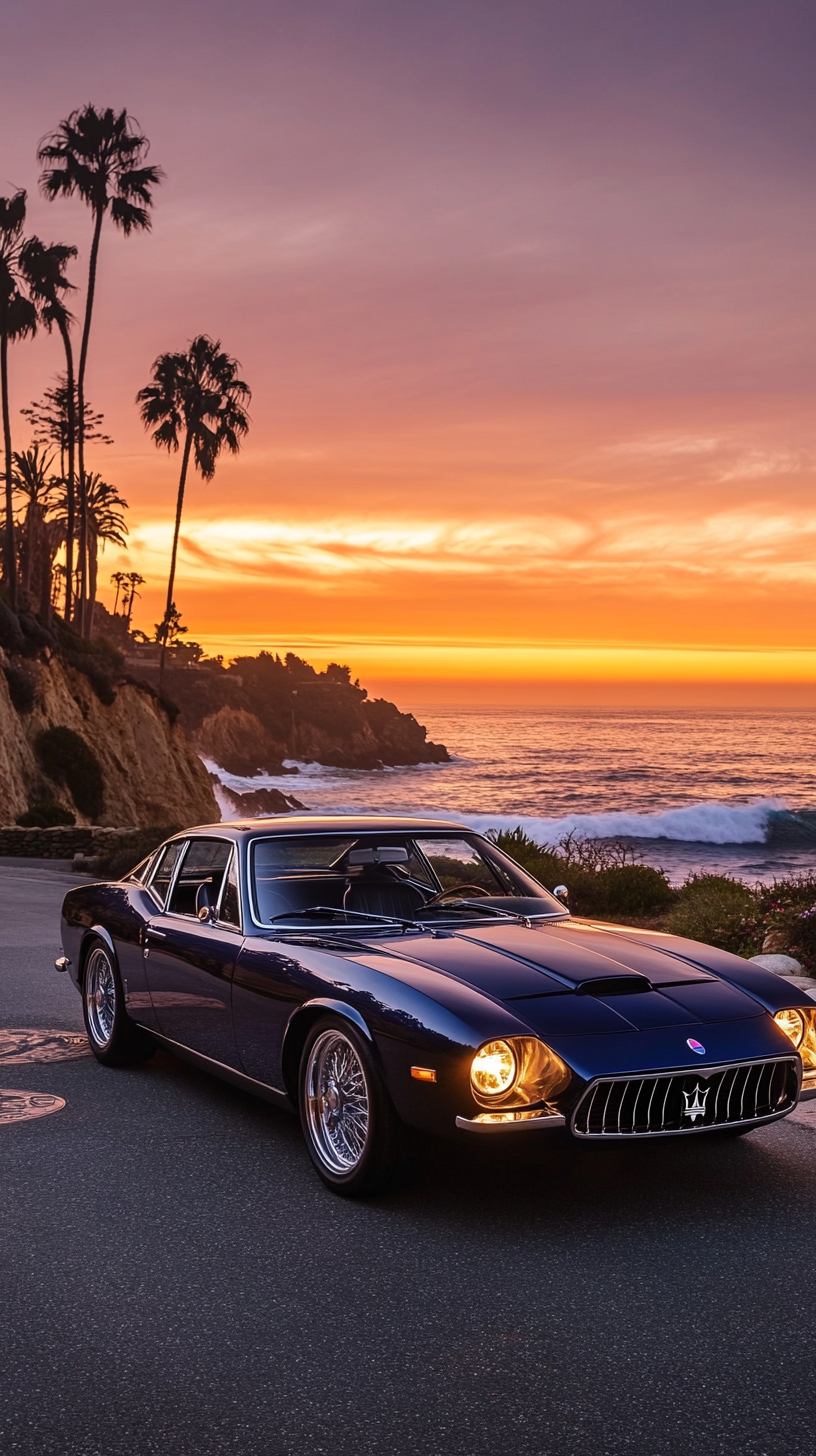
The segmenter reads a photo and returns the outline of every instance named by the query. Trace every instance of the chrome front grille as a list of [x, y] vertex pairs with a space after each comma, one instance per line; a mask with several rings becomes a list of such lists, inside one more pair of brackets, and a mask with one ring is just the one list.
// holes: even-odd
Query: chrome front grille
[[707, 1128], [740, 1124], [782, 1115], [794, 1105], [798, 1094], [798, 1071], [795, 1057], [780, 1057], [771, 1060], [627, 1078], [603, 1078], [590, 1084], [571, 1119], [574, 1133], [581, 1137], [625, 1137], [688, 1133]]

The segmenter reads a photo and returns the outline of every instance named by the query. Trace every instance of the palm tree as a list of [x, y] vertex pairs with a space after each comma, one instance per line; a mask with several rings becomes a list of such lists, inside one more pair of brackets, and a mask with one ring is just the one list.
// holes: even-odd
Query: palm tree
[[30, 608], [32, 597], [36, 597], [41, 615], [48, 619], [51, 605], [53, 558], [63, 538], [62, 529], [52, 530], [56, 523], [47, 521], [48, 512], [53, 508], [59, 482], [50, 471], [55, 459], [35, 444], [31, 449], [13, 455], [15, 470], [14, 482], [16, 491], [26, 500], [26, 509], [21, 554], [23, 603]]
[[160, 168], [145, 163], [149, 142], [126, 111], [102, 110], [90, 104], [73, 112], [38, 146], [38, 160], [46, 165], [39, 183], [47, 199], [77, 195], [92, 209], [93, 221], [85, 310], [77, 374], [78, 429], [77, 436], [80, 491], [80, 559], [82, 563], [80, 613], [80, 632], [87, 634], [87, 584], [88, 520], [85, 496], [84, 422], [85, 378], [102, 227], [106, 212], [125, 235], [151, 228], [152, 189], [164, 178]]
[[[127, 574], [122, 571], [117, 571], [110, 576], [111, 584], [115, 584], [116, 588], [116, 592], [113, 613], [114, 617], [117, 613], [120, 592], [127, 581]], [[123, 602], [124, 600], [124, 592], [123, 594]]]
[[[63, 295], [74, 287], [65, 276], [65, 269], [69, 260], [77, 256], [77, 248], [62, 244], [45, 245], [37, 238], [32, 238], [23, 248], [23, 264], [28, 278], [30, 295], [38, 309], [39, 317], [50, 333], [55, 325], [60, 333], [66, 357], [65, 424], [60, 440], [63, 471], [66, 481], [67, 510], [66, 529], [66, 586], [65, 619], [70, 622], [72, 611], [72, 586], [74, 560], [76, 484], [75, 479], [76, 401], [73, 352], [70, 330], [73, 318], [64, 301]], [[67, 453], [67, 476], [64, 457]]]
[[145, 583], [145, 579], [137, 572], [126, 573], [122, 603], [127, 627], [129, 631], [135, 599], [141, 595], [136, 588]]
[[100, 546], [108, 541], [125, 548], [128, 529], [123, 516], [115, 507], [120, 506], [127, 510], [127, 503], [119, 494], [116, 488], [103, 481], [98, 473], [86, 479], [86, 496], [88, 507], [89, 543], [89, 593], [88, 636], [92, 634], [98, 577], [98, 562]]
[[2, 398], [5, 480], [5, 524], [3, 574], [6, 581], [12, 608], [17, 607], [17, 570], [15, 528], [13, 513], [13, 465], [8, 384], [8, 344], [33, 334], [37, 325], [37, 308], [27, 294], [25, 273], [22, 264], [22, 255], [26, 242], [23, 233], [26, 214], [26, 191], [20, 190], [10, 198], [0, 197], [0, 394]]
[[249, 428], [249, 419], [245, 409], [252, 395], [248, 385], [237, 377], [238, 362], [221, 350], [220, 341], [201, 335], [192, 340], [186, 353], [164, 353], [155, 360], [152, 372], [152, 383], [140, 390], [137, 397], [145, 427], [155, 426], [153, 438], [156, 445], [177, 452], [183, 436], [183, 448], [166, 604], [161, 636], [160, 687], [163, 681], [168, 633], [174, 604], [173, 596], [178, 544], [186, 480], [191, 453], [196, 467], [204, 480], [210, 481], [214, 476], [218, 457], [223, 447], [236, 455]]

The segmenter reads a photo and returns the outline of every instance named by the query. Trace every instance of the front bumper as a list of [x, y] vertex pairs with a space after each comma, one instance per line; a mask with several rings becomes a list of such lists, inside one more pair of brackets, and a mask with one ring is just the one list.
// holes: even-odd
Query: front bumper
[[514, 1131], [549, 1130], [566, 1127], [566, 1119], [564, 1115], [538, 1110], [533, 1112], [515, 1111], [482, 1114], [473, 1118], [456, 1117], [456, 1127], [461, 1130], [484, 1134], [505, 1133]]

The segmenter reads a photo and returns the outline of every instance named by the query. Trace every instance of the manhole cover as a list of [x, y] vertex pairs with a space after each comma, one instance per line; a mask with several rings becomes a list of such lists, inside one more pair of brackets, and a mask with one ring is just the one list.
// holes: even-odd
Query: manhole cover
[[26, 1028], [0, 1029], [0, 1065], [51, 1062], [91, 1055], [87, 1037], [83, 1033]]
[[57, 1096], [45, 1093], [11, 1089], [0, 1089], [0, 1124], [18, 1122], [42, 1117], [66, 1107], [65, 1100]]

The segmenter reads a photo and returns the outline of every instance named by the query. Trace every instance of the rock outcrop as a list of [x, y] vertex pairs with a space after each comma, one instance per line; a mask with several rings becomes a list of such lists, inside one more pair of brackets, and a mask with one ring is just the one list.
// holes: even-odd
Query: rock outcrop
[[[80, 826], [92, 822], [73, 797], [68, 777], [54, 768], [53, 753], [44, 768], [41, 748], [47, 730], [62, 729], [82, 740], [101, 773], [101, 806], [93, 821], [106, 826], [140, 826], [175, 823], [185, 826], [219, 820], [220, 814], [207, 773], [180, 724], [172, 722], [166, 708], [145, 684], [118, 680], [104, 702], [86, 674], [69, 665], [57, 654], [26, 660], [24, 669], [31, 691], [25, 698], [14, 688], [16, 665], [0, 654], [0, 788], [0, 822], [13, 823], [37, 800], [57, 799], [73, 811]], [[9, 686], [15, 691], [19, 706], [13, 704]]]
[[[366, 689], [351, 680], [348, 667], [331, 664], [321, 673], [290, 652], [284, 660], [263, 651], [255, 658], [240, 658], [227, 669], [218, 662], [168, 667], [164, 692], [179, 708], [184, 722], [202, 753], [227, 771], [249, 777], [262, 771], [280, 773], [282, 759], [309, 760], [336, 767], [360, 769], [447, 762], [449, 757], [445, 746], [428, 741], [425, 728], [411, 715], [382, 699], [369, 700]], [[147, 667], [143, 670], [148, 681], [155, 681]]]
[[295, 810], [303, 810], [307, 807], [294, 796], [272, 788], [261, 788], [241, 793], [219, 784], [218, 789], [219, 798], [224, 801], [235, 818], [254, 818], [289, 813]]
[[275, 741], [255, 714], [246, 710], [226, 706], [204, 719], [194, 734], [195, 745], [199, 752], [228, 773], [240, 776], [251, 776], [261, 772], [277, 776], [285, 773], [282, 760], [286, 753], [285, 746]]

